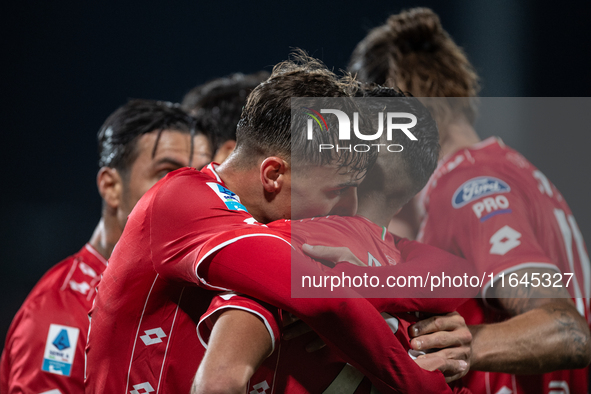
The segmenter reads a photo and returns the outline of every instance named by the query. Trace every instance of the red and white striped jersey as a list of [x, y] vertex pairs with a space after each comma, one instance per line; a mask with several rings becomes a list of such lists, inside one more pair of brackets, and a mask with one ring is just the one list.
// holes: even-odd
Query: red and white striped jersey
[[[459, 310], [469, 324], [491, 323], [507, 317], [487, 306], [484, 301], [491, 286], [510, 286], [510, 276], [514, 271], [530, 267], [550, 268], [558, 272], [550, 278], [541, 278], [537, 281], [527, 278], [531, 285], [551, 285], [570, 282], [568, 288], [575, 301], [578, 311], [589, 320], [591, 285], [591, 269], [585, 244], [572, 213], [559, 191], [541, 172], [516, 151], [505, 146], [500, 140], [490, 138], [467, 149], [460, 150], [442, 161], [431, 178], [421, 197], [426, 213], [419, 236], [420, 240], [463, 257], [472, 262], [480, 274], [485, 273], [489, 279], [482, 290], [480, 300], [472, 300]], [[556, 372], [534, 376], [518, 376], [497, 373], [471, 372], [466, 379], [473, 392], [492, 393], [578, 393], [587, 392], [587, 369]]]

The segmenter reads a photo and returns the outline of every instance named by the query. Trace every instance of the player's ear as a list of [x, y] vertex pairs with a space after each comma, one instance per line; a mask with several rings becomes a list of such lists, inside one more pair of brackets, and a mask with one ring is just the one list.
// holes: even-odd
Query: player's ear
[[236, 141], [234, 140], [228, 140], [222, 144], [217, 150], [214, 155], [213, 162], [220, 163], [222, 163], [234, 150], [236, 146]]
[[102, 167], [97, 174], [97, 184], [100, 195], [107, 205], [109, 207], [113, 209], [117, 209], [121, 202], [123, 186], [121, 175], [119, 173], [116, 169], [108, 167]]
[[285, 183], [288, 170], [288, 165], [284, 160], [278, 157], [272, 156], [264, 159], [260, 166], [260, 173], [262, 185], [267, 193], [276, 193], [280, 192]]

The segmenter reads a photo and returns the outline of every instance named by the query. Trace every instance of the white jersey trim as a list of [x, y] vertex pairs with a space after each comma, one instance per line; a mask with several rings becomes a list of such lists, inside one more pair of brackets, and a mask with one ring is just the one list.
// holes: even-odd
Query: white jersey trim
[[446, 164], [450, 159], [458, 154], [458, 152], [464, 152], [470, 150], [479, 150], [493, 144], [497, 142], [500, 145], [504, 146], [504, 144], [500, 138], [495, 136], [492, 136], [487, 138], [469, 146], [456, 151], [450, 153], [444, 156], [439, 162], [435, 172], [442, 166]]
[[177, 307], [176, 307], [174, 316], [172, 324], [170, 329], [169, 336], [166, 347], [163, 359], [160, 373], [157, 387], [156, 392], [156, 394], [158, 394], [161, 383], [162, 376], [166, 360], [168, 348], [171, 343], [172, 339], [172, 335], [178, 311], [185, 288], [184, 286], [177, 302]]
[[61, 291], [65, 290], [77, 266], [78, 261], [76, 260], [78, 259], [74, 259], [74, 261], [73, 261], [70, 269], [65, 279], [63, 284], [60, 289], [60, 291]]
[[149, 299], [154, 286], [160, 274], [157, 274], [147, 296], [145, 302], [138, 324], [131, 355], [130, 358], [130, 362], [127, 377], [125, 393], [127, 394], [129, 392], [128, 387], [129, 389], [129, 382], [133, 360], [133, 356], [134, 354], [138, 336], [139, 336], [139, 332], [143, 318], [147, 305]]
[[534, 262], [529, 262], [527, 263], [518, 264], [508, 268], [498, 273], [490, 280], [485, 284], [481, 293], [482, 298], [484, 302], [487, 306], [491, 306], [486, 302], [486, 293], [494, 282], [503, 274], [507, 275], [518, 270], [529, 268], [544, 268], [556, 270], [558, 272], [562, 272], [556, 265], [548, 263]]
[[100, 261], [106, 266], [108, 266], [108, 261], [97, 251], [88, 243], [86, 243], [85, 246], [86, 249], [92, 254]]
[[[214, 175], [216, 179], [219, 183], [223, 183], [221, 179], [217, 173], [214, 167], [213, 162], [209, 164], [208, 163], [207, 167]], [[218, 166], [217, 164], [216, 167]]]
[[494, 136], [491, 136], [474, 144], [466, 149], [475, 150], [481, 149], [487, 146], [491, 145], [495, 143], [499, 143], [499, 145], [504, 145], [503, 141], [498, 137]]
[[195, 274], [199, 281], [209, 289], [227, 291], [233, 291], [230, 289], [224, 288], [211, 285], [203, 278], [199, 276], [198, 272], [200, 264], [208, 257], [215, 252], [221, 249], [226, 246], [242, 239], [246, 238], [259, 236], [272, 237], [279, 239], [286, 243], [293, 249], [293, 246], [287, 241], [281, 237], [277, 235], [266, 233], [254, 233], [252, 234], [247, 234], [231, 239], [220, 244], [211, 249], [196, 263], [195, 270]]
[[205, 349], [207, 349], [208, 345], [206, 341], [202, 338], [200, 331], [201, 324], [203, 323], [213, 314], [224, 309], [237, 309], [244, 310], [256, 315], [261, 318], [264, 323], [267, 330], [271, 338], [272, 344], [272, 349], [269, 355], [273, 353], [275, 349], [275, 337], [272, 329], [270, 324], [266, 318], [260, 313], [252, 309], [240, 306], [232, 305], [224, 305], [216, 309], [205, 316], [200, 320], [197, 326], [197, 333], [199, 340]]

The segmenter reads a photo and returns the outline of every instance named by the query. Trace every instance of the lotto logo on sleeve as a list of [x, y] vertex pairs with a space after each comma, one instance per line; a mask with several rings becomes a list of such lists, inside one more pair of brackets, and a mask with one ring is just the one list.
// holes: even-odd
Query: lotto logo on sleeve
[[508, 184], [501, 180], [493, 177], [479, 177], [468, 180], [457, 189], [452, 198], [452, 206], [456, 209], [460, 208], [471, 202], [476, 200], [484, 196], [500, 193], [506, 193], [511, 190]]
[[219, 184], [212, 182], [208, 182], [207, 185], [217, 194], [220, 199], [224, 202], [228, 209], [233, 210], [239, 210], [247, 212], [247, 210], [240, 202], [238, 195], [226, 188]]
[[73, 327], [51, 324], [49, 330], [45, 346], [42, 370], [51, 373], [67, 376], [71, 376], [71, 369], [74, 358], [79, 333], [79, 329]]

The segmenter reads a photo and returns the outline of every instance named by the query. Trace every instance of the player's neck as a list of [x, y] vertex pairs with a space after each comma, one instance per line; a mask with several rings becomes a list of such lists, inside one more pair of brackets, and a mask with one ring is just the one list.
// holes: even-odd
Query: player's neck
[[228, 189], [237, 194], [241, 202], [252, 216], [258, 221], [262, 223], [266, 223], [271, 221], [267, 219], [264, 210], [260, 208], [264, 205], [264, 201], [261, 201], [260, 191], [257, 187], [260, 183], [258, 170], [248, 169], [242, 168], [231, 156], [215, 170]]
[[370, 192], [359, 195], [359, 201], [357, 215], [362, 216], [379, 226], [387, 227], [391, 219], [399, 209], [398, 204], [392, 204], [390, 200], [386, 197], [384, 193], [380, 191]]
[[105, 259], [109, 259], [116, 244], [121, 236], [122, 230], [118, 224], [116, 216], [105, 214], [103, 214], [92, 235], [89, 244], [102, 255]]
[[472, 125], [468, 121], [462, 118], [457, 121], [441, 126], [440, 131], [440, 144], [441, 148], [440, 155], [440, 159], [456, 152], [459, 150], [470, 147], [480, 141], [480, 139]]

